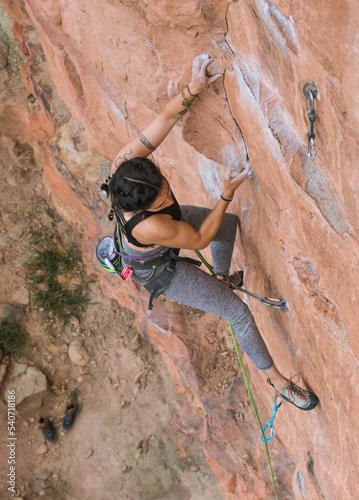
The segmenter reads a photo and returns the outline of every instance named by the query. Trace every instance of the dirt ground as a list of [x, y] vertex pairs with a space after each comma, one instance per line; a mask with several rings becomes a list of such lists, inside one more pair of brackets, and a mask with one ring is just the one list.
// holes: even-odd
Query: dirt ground
[[[89, 499], [104, 500], [174, 499], [219, 500], [222, 496], [217, 486], [218, 480], [207, 463], [199, 442], [193, 437], [176, 436], [171, 422], [184, 402], [176, 393], [158, 352], [140, 336], [133, 326], [134, 315], [103, 295], [97, 283], [90, 283], [90, 302], [79, 322], [75, 317], [64, 328], [62, 322], [46, 317], [43, 312], [31, 307], [31, 291], [26, 284], [26, 261], [32, 252], [28, 244], [34, 235], [41, 234], [56, 241], [63, 247], [78, 245], [80, 236], [62, 219], [51, 206], [49, 195], [43, 182], [41, 169], [35, 164], [31, 147], [1, 135], [0, 142], [1, 182], [0, 281], [0, 303], [16, 305], [25, 311], [25, 324], [29, 337], [28, 359], [22, 358], [16, 362], [36, 366], [46, 375], [51, 389], [41, 408], [26, 418], [16, 417], [16, 490], [19, 497], [30, 500], [37, 498], [83, 500]], [[73, 390], [78, 390], [79, 411], [72, 429], [65, 434], [62, 430], [62, 421], [66, 405]], [[72, 340], [81, 338], [91, 359], [84, 368], [73, 364], [68, 355], [68, 346]], [[38, 428], [39, 416], [51, 417], [59, 435], [55, 443], [48, 443]], [[2, 452], [1, 465], [0, 498], [13, 498], [6, 488], [7, 457]], [[6, 446], [7, 439], [5, 402], [1, 402], [1, 447]], [[8, 368], [2, 387], [3, 397], [6, 384], [16, 366], [13, 362]], [[8, 364], [5, 357], [1, 365]]]

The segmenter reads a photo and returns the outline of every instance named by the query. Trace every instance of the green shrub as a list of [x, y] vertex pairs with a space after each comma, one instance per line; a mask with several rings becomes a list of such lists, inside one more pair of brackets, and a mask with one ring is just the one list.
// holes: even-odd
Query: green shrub
[[3, 352], [7, 354], [10, 354], [25, 356], [26, 347], [27, 341], [27, 335], [26, 331], [20, 322], [10, 318], [5, 318], [1, 320], [0, 327], [0, 347]]
[[32, 254], [26, 265], [28, 269], [27, 276], [27, 281], [31, 288], [31, 301], [32, 305], [38, 308], [42, 308], [47, 315], [51, 317], [55, 317], [61, 320], [66, 324], [72, 317], [80, 318], [82, 312], [89, 301], [88, 292], [88, 286], [89, 280], [84, 277], [82, 270], [82, 263], [78, 252], [75, 248], [71, 248], [66, 252], [59, 249], [53, 241], [46, 242], [42, 240], [31, 242], [32, 248]]

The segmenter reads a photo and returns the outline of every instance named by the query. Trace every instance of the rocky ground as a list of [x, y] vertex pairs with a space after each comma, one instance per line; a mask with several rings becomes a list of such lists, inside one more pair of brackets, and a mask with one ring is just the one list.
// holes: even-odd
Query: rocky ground
[[[183, 402], [176, 393], [159, 354], [147, 341], [143, 340], [133, 326], [133, 314], [102, 294], [97, 282], [90, 283], [90, 301], [79, 322], [75, 317], [64, 327], [61, 321], [47, 317], [43, 311], [31, 307], [31, 289], [26, 283], [26, 262], [33, 250], [28, 241], [41, 234], [64, 248], [79, 244], [79, 236], [52, 208], [42, 174], [33, 157], [32, 149], [27, 145], [1, 135], [0, 142], [1, 181], [0, 290], [1, 315], [18, 313], [28, 333], [28, 358], [21, 357], [11, 363], [5, 355], [2, 360], [1, 446], [5, 448], [8, 436], [4, 398], [6, 388], [18, 385], [29, 365], [35, 367], [47, 378], [48, 390], [41, 407], [33, 410], [28, 402], [16, 419], [16, 496], [29, 500], [37, 498], [82, 500], [89, 499], [175, 499], [218, 500], [222, 498], [217, 485], [217, 479], [207, 463], [200, 444], [195, 438], [176, 435], [172, 423]], [[73, 391], [77, 391], [79, 411], [73, 427], [66, 433], [62, 432], [62, 418]], [[58, 437], [54, 443], [47, 442], [38, 428], [39, 416], [49, 417], [57, 428]], [[2, 452], [0, 498], [9, 498], [14, 495], [6, 491], [7, 456]], [[83, 359], [69, 352], [69, 345], [78, 339], [85, 348]]]

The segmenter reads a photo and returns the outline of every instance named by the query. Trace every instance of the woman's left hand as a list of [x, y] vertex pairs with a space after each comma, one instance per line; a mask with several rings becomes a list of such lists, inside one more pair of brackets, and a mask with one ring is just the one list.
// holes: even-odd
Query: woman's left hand
[[194, 59], [192, 70], [192, 79], [190, 83], [190, 92], [193, 94], [198, 94], [203, 90], [209, 85], [223, 76], [223, 72], [221, 71], [212, 76], [207, 76], [207, 68], [214, 60], [209, 54], [205, 53], [198, 56]]

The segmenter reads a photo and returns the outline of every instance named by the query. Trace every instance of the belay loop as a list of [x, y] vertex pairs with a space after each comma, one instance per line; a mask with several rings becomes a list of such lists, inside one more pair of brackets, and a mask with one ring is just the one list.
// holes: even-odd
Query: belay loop
[[[276, 415], [278, 409], [281, 405], [283, 401], [283, 397], [282, 399], [277, 393], [274, 398], [274, 406], [272, 414], [270, 419], [268, 423], [266, 423], [262, 431], [261, 438], [262, 441], [267, 442], [271, 440], [275, 435], [276, 437], [276, 433], [273, 426], [274, 419]], [[270, 428], [270, 437], [266, 438], [264, 437], [266, 431], [269, 426]], [[281, 398], [279, 404], [277, 404], [277, 398]]]
[[315, 115], [314, 104], [314, 100], [318, 95], [318, 88], [314, 82], [311, 81], [306, 83], [303, 87], [303, 92], [306, 99], [306, 105], [308, 114], [309, 122], [309, 131], [307, 135], [308, 139], [308, 156], [311, 160], [315, 159], [316, 152], [314, 140], [315, 138], [314, 129]]

